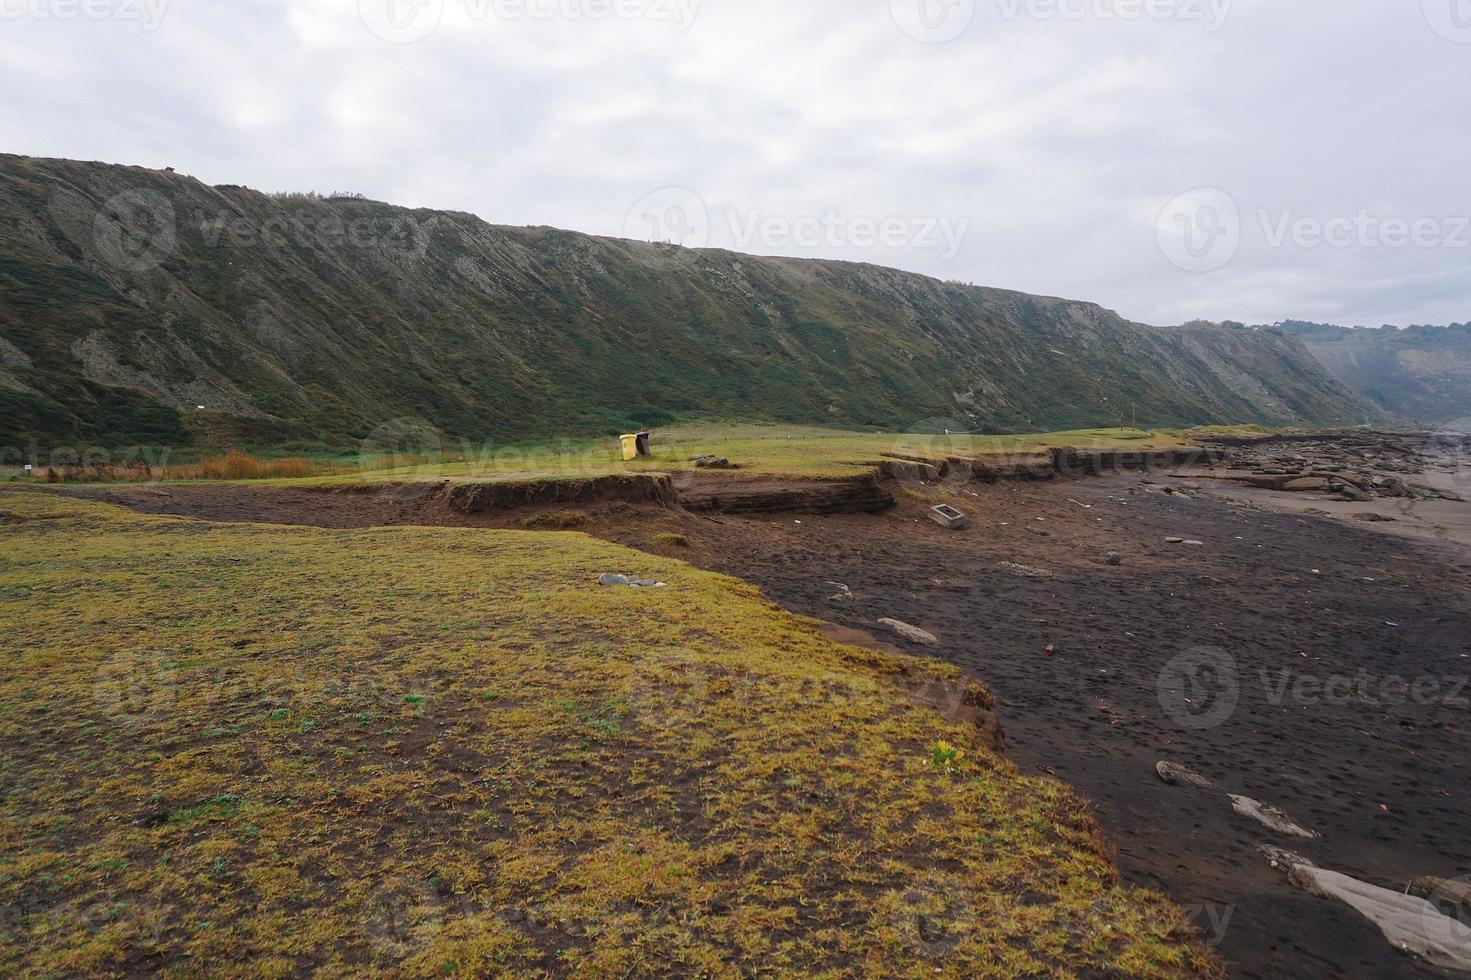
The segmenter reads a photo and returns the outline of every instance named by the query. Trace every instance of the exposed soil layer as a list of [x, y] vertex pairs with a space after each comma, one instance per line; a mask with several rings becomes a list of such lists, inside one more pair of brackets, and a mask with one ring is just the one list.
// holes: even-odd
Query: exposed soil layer
[[834, 480], [788, 480], [701, 476], [693, 473], [679, 473], [672, 478], [679, 503], [689, 511], [735, 514], [771, 513], [837, 514], [847, 513], [879, 513], [894, 506], [895, 499], [874, 475]]
[[[883, 514], [791, 515], [699, 514], [649, 501], [603, 500], [585, 506], [585, 531], [746, 578], [785, 607], [875, 635], [915, 654], [943, 657], [979, 677], [995, 692], [1010, 757], [1026, 768], [1054, 774], [1090, 797], [1126, 876], [1162, 889], [1183, 904], [1239, 977], [1426, 976], [1429, 971], [1390, 948], [1374, 928], [1347, 907], [1297, 891], [1263, 859], [1260, 844], [1289, 845], [1323, 866], [1393, 888], [1426, 874], [1453, 879], [1471, 872], [1471, 571], [1471, 550], [1450, 543], [1397, 538], [1361, 523], [1260, 510], [1208, 494], [1162, 493], [1165, 476], [1130, 473], [1099, 479], [933, 485], [913, 471], [887, 491], [897, 505]], [[356, 496], [235, 487], [176, 487], [158, 491], [110, 488], [82, 492], [147, 510], [208, 518], [351, 526], [410, 522], [509, 528], [563, 503], [469, 514], [454, 510], [433, 490]], [[1277, 806], [1322, 838], [1287, 841], [1231, 808], [1230, 793]], [[1212, 789], [1162, 783], [1154, 771], [1160, 760], [1183, 763], [1214, 781]], [[911, 646], [878, 624], [896, 618], [938, 635], [939, 648]], [[952, 533], [927, 520], [927, 508], [943, 500], [969, 513], [969, 526]], [[1194, 688], [1169, 682], [1203, 659], [1216, 665]]]
[[[635, 475], [624, 477], [606, 477], [597, 479], [526, 482], [457, 482], [442, 485], [440, 493], [450, 508], [461, 513], [472, 514], [537, 505], [562, 504], [581, 504], [607, 500], [642, 501], [671, 505], [677, 501], [670, 477], [659, 475]], [[400, 492], [412, 493], [415, 489], [411, 484], [398, 488]]]

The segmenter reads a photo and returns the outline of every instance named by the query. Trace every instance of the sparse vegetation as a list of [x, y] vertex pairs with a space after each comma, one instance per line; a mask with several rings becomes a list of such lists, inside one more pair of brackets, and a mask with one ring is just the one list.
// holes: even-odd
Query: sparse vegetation
[[[150, 517], [34, 491], [0, 493], [0, 506], [24, 519], [0, 528], [0, 614], [9, 652], [0, 679], [0, 910], [0, 972], [9, 975], [189, 974], [323, 974], [648, 976], [772, 974], [1198, 976], [1214, 969], [1177, 910], [1160, 896], [1121, 882], [1104, 858], [1085, 808], [1059, 783], [1025, 776], [980, 745], [973, 731], [909, 700], [909, 685], [957, 681], [951, 667], [838, 645], [739, 582], [581, 536], [400, 527], [342, 531]], [[632, 566], [671, 584], [660, 590], [597, 589], [599, 571]], [[964, 752], [965, 766], [947, 773], [930, 761], [940, 742]]]
[[652, 542], [654, 546], [662, 548], [690, 548], [689, 539], [683, 534], [671, 533], [662, 533], [654, 536]]
[[583, 528], [588, 525], [588, 518], [586, 514], [575, 511], [565, 511], [561, 512], [534, 514], [521, 519], [519, 523], [523, 529], [532, 530], [575, 530]]

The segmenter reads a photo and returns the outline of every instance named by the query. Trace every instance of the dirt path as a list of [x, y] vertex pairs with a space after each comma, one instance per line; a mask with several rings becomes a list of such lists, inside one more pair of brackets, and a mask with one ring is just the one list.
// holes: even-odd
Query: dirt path
[[[1471, 874], [1471, 629], [1471, 549], [1394, 537], [1352, 522], [1247, 509], [1210, 494], [1192, 498], [1149, 492], [1137, 476], [964, 488], [953, 500], [974, 516], [968, 529], [949, 533], [924, 519], [925, 504], [902, 493], [898, 509], [875, 516], [702, 516], [625, 503], [595, 505], [586, 512], [589, 532], [647, 549], [658, 532], [685, 535], [681, 558], [753, 581], [786, 608], [883, 636], [879, 618], [894, 617], [939, 635], [940, 648], [907, 647], [912, 653], [944, 657], [983, 677], [996, 691], [1011, 758], [1024, 768], [1055, 774], [1092, 798], [1124, 874], [1172, 894], [1240, 977], [1425, 976], [1430, 973], [1389, 947], [1375, 929], [1348, 908], [1292, 889], [1257, 851], [1262, 843], [1293, 847], [1327, 867], [1395, 888], [1424, 873], [1451, 878]], [[419, 500], [178, 487], [162, 498], [128, 490], [89, 492], [153, 510], [211, 518], [321, 524], [432, 523], [516, 526], [525, 512], [456, 516]], [[1272, 803], [1323, 836], [1314, 842], [1283, 839], [1230, 809], [1229, 792]], [[1160, 680], [1203, 660], [1217, 664], [1216, 680], [1188, 705]], [[1153, 773], [1160, 759], [1186, 763], [1217, 782], [1213, 790], [1165, 786]]]

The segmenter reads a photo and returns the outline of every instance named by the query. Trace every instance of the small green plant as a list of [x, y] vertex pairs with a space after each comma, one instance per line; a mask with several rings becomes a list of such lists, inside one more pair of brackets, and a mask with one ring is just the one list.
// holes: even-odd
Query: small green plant
[[658, 547], [666, 547], [689, 548], [691, 544], [685, 535], [673, 533], [662, 533], [654, 536], [652, 543]]
[[945, 741], [938, 741], [931, 750], [931, 761], [934, 766], [948, 772], [956, 771], [965, 758], [964, 751]]
[[585, 527], [588, 522], [587, 515], [572, 511], [537, 514], [525, 517], [519, 523], [521, 528], [529, 530], [573, 530]]

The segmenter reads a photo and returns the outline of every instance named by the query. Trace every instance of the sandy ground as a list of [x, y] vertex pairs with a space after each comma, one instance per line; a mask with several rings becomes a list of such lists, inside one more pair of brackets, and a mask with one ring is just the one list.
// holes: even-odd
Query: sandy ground
[[[1174, 482], [1193, 482], [1212, 493], [1230, 500], [1237, 500], [1283, 512], [1304, 514], [1317, 510], [1341, 520], [1356, 520], [1356, 516], [1371, 513], [1393, 518], [1393, 522], [1377, 523], [1376, 529], [1392, 534], [1418, 539], [1447, 541], [1471, 547], [1471, 506], [1453, 501], [1380, 498], [1364, 503], [1345, 502], [1329, 494], [1281, 492], [1254, 488], [1238, 483], [1213, 479], [1208, 471], [1182, 472]], [[1471, 466], [1455, 474], [1430, 472], [1414, 477], [1417, 483], [1471, 497]]]
[[[1376, 930], [1349, 908], [1296, 891], [1262, 859], [1260, 844], [1290, 846], [1324, 866], [1393, 888], [1424, 874], [1455, 878], [1471, 871], [1471, 550], [1464, 535], [1469, 504], [1417, 504], [1412, 520], [1366, 525], [1346, 515], [1396, 502], [1330, 505], [1309, 495], [1261, 494], [1232, 485], [1191, 498], [1152, 492], [1138, 474], [1097, 479], [965, 487], [948, 498], [973, 516], [969, 528], [951, 533], [924, 519], [933, 488], [914, 486], [895, 511], [872, 516], [701, 516], [623, 503], [588, 507], [589, 532], [648, 549], [655, 533], [681, 532], [690, 546], [671, 553], [754, 582], [785, 607], [893, 640], [910, 652], [952, 660], [987, 681], [995, 691], [1007, 736], [1007, 753], [1020, 767], [1059, 776], [1091, 799], [1124, 875], [1172, 894], [1240, 977], [1426, 976], [1432, 973], [1390, 948]], [[148, 510], [213, 518], [349, 526], [382, 523], [436, 523], [515, 526], [524, 512], [463, 517], [411, 500], [176, 486], [164, 497], [133, 490], [86, 491]], [[1246, 795], [1281, 808], [1323, 837], [1309, 842], [1285, 839], [1233, 811], [1227, 793]], [[1216, 782], [1212, 789], [1165, 786], [1154, 774], [1160, 759], [1186, 763]], [[937, 633], [939, 648], [907, 646], [877, 624], [889, 616]], [[1215, 665], [1187, 704], [1180, 679], [1201, 662]], [[1327, 517], [1278, 512], [1279, 508], [1332, 510]]]

